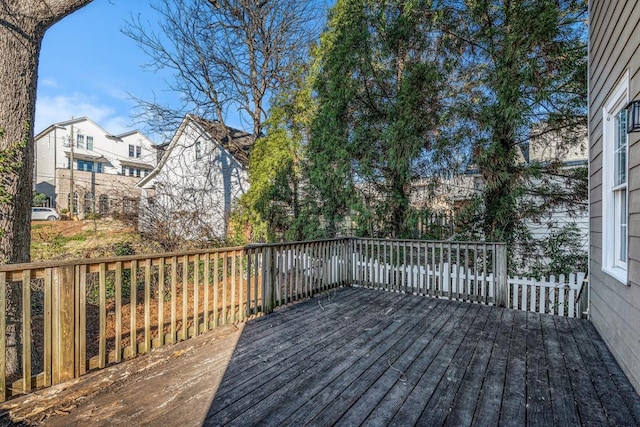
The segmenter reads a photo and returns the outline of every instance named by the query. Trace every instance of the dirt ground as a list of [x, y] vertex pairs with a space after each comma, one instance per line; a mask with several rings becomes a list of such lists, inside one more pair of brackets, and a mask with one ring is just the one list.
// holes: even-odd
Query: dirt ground
[[114, 247], [118, 244], [129, 244], [138, 254], [147, 251], [146, 245], [131, 226], [120, 221], [109, 219], [101, 219], [99, 220], [81, 220], [73, 221], [69, 220], [55, 221], [34, 221], [31, 228], [32, 246], [31, 255], [33, 261], [60, 259], [100, 257], [118, 255], [114, 251]]

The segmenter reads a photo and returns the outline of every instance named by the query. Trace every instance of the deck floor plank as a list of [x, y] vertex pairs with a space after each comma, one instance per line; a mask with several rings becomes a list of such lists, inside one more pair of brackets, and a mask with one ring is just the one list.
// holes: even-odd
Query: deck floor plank
[[428, 336], [426, 340], [420, 343], [423, 348], [416, 358], [410, 362], [410, 364], [404, 371], [407, 380], [403, 382], [395, 382], [385, 396], [383, 402], [377, 406], [363, 423], [365, 425], [385, 425], [389, 424], [404, 402], [414, 389], [417, 383], [433, 361], [435, 355], [437, 355], [445, 344], [445, 340], [435, 338], [452, 334], [456, 327], [467, 313], [468, 307], [459, 306], [454, 302], [448, 301], [452, 310], [434, 327], [435, 337]]
[[[345, 302], [341, 300], [326, 301], [312, 308], [308, 306], [301, 308], [307, 315], [301, 318], [296, 317], [286, 320], [282, 323], [270, 324], [265, 320], [259, 325], [267, 328], [260, 328], [262, 335], [254, 335], [253, 330], [253, 324], [248, 324], [249, 333], [242, 336], [242, 342], [252, 343], [248, 345], [241, 345], [237, 350], [233, 360], [228, 369], [227, 378], [233, 378], [233, 384], [237, 386], [240, 382], [253, 380], [255, 374], [253, 370], [257, 367], [262, 370], [265, 364], [276, 364], [291, 356], [293, 350], [302, 351], [305, 345], [311, 345], [317, 336], [321, 336], [328, 332], [340, 333], [338, 330], [331, 331], [326, 319], [335, 316], [346, 316], [361, 317], [362, 311], [371, 311], [373, 307], [387, 301], [380, 295], [373, 294], [364, 296], [359, 300], [353, 300], [349, 298]], [[224, 392], [227, 382], [221, 386], [220, 393]], [[259, 319], [267, 319], [269, 315]]]
[[613, 425], [624, 425], [626, 421], [634, 418], [623, 400], [618, 398], [612, 399], [609, 390], [614, 389], [615, 385], [610, 377], [606, 367], [592, 343], [591, 338], [583, 326], [583, 322], [581, 322], [576, 319], [569, 319], [569, 325], [576, 341], [579, 342], [578, 349], [584, 362], [584, 367], [588, 370], [593, 386], [600, 401], [606, 413], [609, 422]]
[[[337, 354], [356, 348], [362, 351], [370, 346], [374, 346], [392, 334], [401, 325], [390, 318], [380, 320], [383, 312], [376, 310], [361, 310], [361, 316], [352, 316], [353, 312], [347, 312], [347, 316], [335, 315], [324, 318], [325, 333], [309, 337], [308, 344], [303, 351], [298, 351], [287, 358], [275, 364], [267, 363], [270, 367], [257, 372], [241, 387], [234, 387], [234, 376], [230, 375], [230, 382], [221, 386], [212, 406], [212, 420], [216, 420], [214, 424], [227, 422], [237, 417], [245, 411], [271, 396], [296, 378], [299, 372], [317, 368], [319, 363], [327, 359], [326, 355]], [[412, 301], [405, 298], [393, 300], [388, 309], [411, 307], [418, 305], [420, 301]], [[263, 352], [268, 353], [270, 348], [265, 347]]]
[[69, 385], [57, 386], [7, 402], [13, 413], [32, 414], [28, 424], [59, 426], [74, 425], [179, 425], [183, 427], [209, 425], [247, 426], [412, 425], [486, 426], [509, 425], [640, 425], [640, 399], [590, 322], [428, 297], [352, 287], [320, 294], [311, 299], [278, 308], [276, 312], [234, 327], [230, 325], [88, 375]]
[[[457, 307], [453, 310], [450, 309], [450, 302], [446, 300], [440, 300], [439, 304], [444, 304], [447, 309], [441, 317], [432, 324], [432, 331], [436, 332], [430, 339], [428, 335], [426, 343], [423, 341], [416, 344], [419, 346], [423, 344], [429, 345], [433, 343], [433, 337], [438, 336], [443, 329], [450, 330], [466, 312], [466, 307]], [[415, 373], [412, 367], [416, 362], [420, 361], [424, 352], [424, 348], [415, 362], [407, 369], [403, 369], [406, 362], [404, 358], [402, 360], [397, 360], [392, 364], [398, 369], [403, 370], [407, 381], [403, 382], [399, 381], [401, 374], [395, 371], [391, 374], [395, 384], [392, 390], [398, 388], [407, 389], [406, 384], [410, 384], [413, 378], [416, 378]], [[298, 418], [292, 417], [291, 421], [295, 422], [302, 421], [308, 422], [316, 413], [314, 406], [314, 400], [310, 401], [297, 412]], [[357, 372], [353, 372], [334, 385], [338, 391], [342, 387], [350, 386], [354, 378], [357, 378]], [[331, 395], [336, 393], [329, 389], [323, 392], [325, 398], [323, 403], [326, 402], [326, 397], [331, 398]], [[382, 405], [377, 408], [385, 407], [389, 410], [389, 405]], [[404, 401], [404, 398], [400, 398], [398, 406]], [[301, 414], [305, 418], [299, 418]], [[390, 418], [392, 417], [395, 411], [393, 411]]]
[[549, 315], [543, 315], [541, 319], [543, 334], [544, 349], [546, 353], [547, 357], [549, 373], [549, 387], [553, 416], [553, 425], [562, 425], [566, 426], [575, 425], [579, 425], [580, 421], [576, 404], [574, 400], [569, 377], [571, 372], [565, 362], [560, 344], [555, 322], [553, 316]]
[[463, 341], [459, 346], [452, 360], [448, 365], [444, 375], [429, 400], [418, 421], [418, 425], [443, 425], [446, 419], [456, 406], [460, 405], [461, 401], [456, 401], [456, 394], [457, 394], [466, 370], [472, 358], [476, 348], [479, 342], [482, 338], [482, 333], [486, 328], [489, 321], [490, 307], [481, 305], [477, 314]]
[[[334, 399], [332, 403], [315, 417], [327, 423], [336, 423], [344, 425], [359, 425], [375, 408], [384, 395], [385, 391], [396, 381], [407, 379], [403, 368], [407, 361], [412, 361], [412, 354], [419, 353], [422, 348], [420, 338], [422, 336], [428, 337], [429, 325], [424, 321], [426, 317], [421, 317], [418, 325], [406, 324], [403, 328], [404, 335], [399, 337], [393, 344], [364, 370], [360, 376]], [[384, 387], [374, 387], [379, 379]]]
[[513, 323], [515, 311], [511, 310], [495, 310], [501, 313], [500, 324], [490, 351], [491, 353], [484, 375], [478, 374], [478, 376], [482, 376], [483, 380], [476, 405], [475, 410], [471, 416], [473, 417], [471, 425], [478, 426], [491, 426], [498, 425], [504, 390], [507, 365], [511, 339], [511, 335], [513, 332]]
[[[298, 371], [296, 376], [292, 378], [274, 393], [270, 393], [266, 398], [258, 402], [254, 401], [253, 407], [241, 415], [261, 420], [261, 424], [265, 421], [271, 411], [279, 414], [292, 413], [300, 404], [294, 399], [287, 398], [292, 390], [299, 390], [308, 384], [313, 384], [312, 379], [318, 380], [323, 377], [333, 375], [333, 371], [343, 372], [347, 370], [361, 372], [361, 369], [353, 369], [352, 365], [360, 361], [367, 364], [375, 363], [378, 357], [396, 344], [403, 332], [403, 328], [411, 329], [419, 323], [422, 318], [416, 315], [410, 322], [401, 322], [399, 317], [390, 312], [388, 325], [380, 334], [380, 330], [375, 336], [367, 336], [367, 340], [361, 340], [361, 343], [356, 343], [358, 350], [343, 352], [338, 351], [326, 354], [311, 367], [302, 371]], [[414, 312], [418, 309], [419, 305], [410, 304], [397, 307], [396, 311], [401, 312], [407, 310]], [[371, 327], [366, 329], [374, 330], [377, 328]], [[284, 396], [287, 402], [281, 401]], [[352, 350], [351, 345], [346, 350]]]
[[479, 312], [480, 306], [470, 304], [463, 318], [453, 326], [453, 332], [449, 334], [442, 334], [434, 339], [435, 345], [440, 347], [438, 352], [433, 356], [427, 369], [423, 371], [422, 375], [417, 377], [418, 379], [413, 389], [395, 415], [389, 424], [402, 426], [409, 425], [415, 425], [425, 406], [440, 382], [461, 343], [467, 335], [469, 329], [468, 325], [471, 324]]
[[499, 425], [525, 425], [526, 421], [526, 313], [522, 311], [514, 311], [513, 332], [510, 338], [509, 352], [507, 362], [507, 366], [500, 416]]
[[[358, 358], [348, 369], [344, 368], [345, 363], [341, 361], [333, 366], [330, 370], [322, 372], [313, 377], [308, 378], [308, 387], [305, 388], [304, 392], [293, 397], [288, 406], [288, 411], [284, 411], [280, 408], [267, 415], [264, 420], [264, 426], [277, 426], [286, 420], [287, 424], [301, 424], [305, 418], [308, 420], [314, 417], [336, 397], [337, 390], [345, 390], [359, 379], [358, 373], [361, 365], [367, 363], [364, 359]], [[416, 347], [422, 348], [444, 323], [452, 311], [448, 310], [449, 302], [444, 300], [427, 300], [418, 308], [425, 309], [422, 305], [428, 304], [424, 317], [420, 320], [419, 325], [427, 328], [414, 342], [409, 351], [415, 350]], [[378, 381], [366, 392], [375, 393], [376, 386], [385, 381], [398, 382], [402, 374], [383, 365], [384, 372], [381, 377], [382, 381]], [[403, 371], [405, 367], [399, 360], [394, 363], [394, 368]], [[384, 393], [388, 390], [389, 385], [385, 384], [381, 386]], [[313, 400], [308, 399], [313, 395]]]
[[486, 372], [490, 358], [492, 349], [501, 321], [503, 310], [490, 310], [485, 327], [479, 334], [480, 339], [471, 358], [463, 377], [460, 382], [459, 390], [456, 396], [456, 404], [452, 407], [449, 415], [445, 423], [450, 426], [471, 425], [473, 418], [475, 409], [485, 376], [478, 373]]
[[564, 355], [566, 364], [571, 367], [572, 371], [570, 378], [574, 399], [576, 401], [581, 423], [586, 424], [587, 420], [596, 425], [608, 425], [608, 422], [605, 411], [598, 398], [588, 371], [580, 354], [579, 346], [576, 342], [567, 318], [561, 317], [554, 318], [560, 340], [562, 351]]
[[608, 374], [614, 384], [614, 389], [617, 392], [612, 394], [611, 398], [618, 398], [625, 403], [637, 425], [640, 425], [640, 399], [638, 399], [638, 395], [609, 350], [592, 323], [588, 322], [582, 322], [582, 325], [585, 329], [593, 345], [602, 361], [604, 367], [606, 367]]
[[551, 425], [553, 420], [553, 410], [551, 400], [548, 368], [547, 359], [543, 342], [543, 332], [540, 318], [545, 315], [527, 312], [526, 345], [526, 419], [528, 425]]

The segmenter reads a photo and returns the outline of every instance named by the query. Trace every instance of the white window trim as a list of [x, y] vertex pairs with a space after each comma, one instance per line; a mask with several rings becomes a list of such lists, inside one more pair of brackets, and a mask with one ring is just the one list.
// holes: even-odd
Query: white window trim
[[[616, 234], [615, 223], [614, 176], [614, 163], [615, 159], [613, 147], [615, 134], [615, 115], [628, 104], [629, 82], [629, 73], [628, 69], [603, 107], [603, 127], [602, 150], [603, 155], [602, 176], [602, 271], [624, 284], [628, 284], [628, 275], [627, 262], [615, 261], [615, 255], [616, 250], [614, 237]], [[627, 260], [628, 258], [628, 206], [629, 194], [627, 186], [627, 235]], [[628, 160], [629, 154], [627, 150], [627, 185], [629, 181], [628, 168]]]

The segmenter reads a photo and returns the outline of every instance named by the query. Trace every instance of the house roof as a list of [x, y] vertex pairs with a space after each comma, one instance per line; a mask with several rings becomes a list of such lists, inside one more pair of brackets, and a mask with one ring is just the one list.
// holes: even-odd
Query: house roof
[[[190, 118], [197, 123], [210, 135], [211, 139], [216, 141], [222, 145], [244, 167], [247, 168], [249, 163], [249, 155], [255, 139], [250, 133], [227, 126], [228, 135], [224, 128], [223, 124], [217, 121], [212, 121], [204, 119], [200, 117], [190, 115]], [[230, 140], [228, 136], [232, 137]]]
[[139, 162], [128, 160], [120, 159], [119, 161], [122, 166], [131, 167], [141, 168], [148, 169], [152, 169], [154, 165], [147, 163], [143, 162]]
[[[73, 153], [73, 157], [77, 160], [95, 161], [106, 160], [106, 159], [103, 155], [93, 152], [81, 149], [75, 149]], [[71, 158], [71, 150], [64, 150], [65, 156]]]
[[162, 144], [161, 146], [164, 151], [162, 158], [155, 168], [145, 177], [136, 184], [137, 187], [143, 187], [149, 183], [159, 172], [167, 161], [189, 123], [193, 123], [202, 129], [202, 131], [208, 135], [211, 140], [219, 144], [233, 156], [240, 164], [244, 169], [248, 168], [250, 151], [255, 141], [255, 137], [250, 133], [227, 126], [227, 130], [231, 137], [230, 141], [226, 132], [225, 132], [223, 124], [217, 121], [211, 121], [191, 114], [187, 114], [169, 143]]
[[139, 133], [141, 134], [142, 133], [137, 130], [133, 130], [120, 134], [114, 136], [116, 136], [120, 138], [126, 137], [134, 134]]
[[108, 139], [120, 140], [123, 138], [137, 133], [141, 135], [152, 143], [151, 146], [155, 148], [155, 144], [151, 141], [150, 141], [148, 137], [138, 130], [133, 130], [123, 133], [115, 135], [108, 132], [105, 129], [89, 118], [85, 116], [81, 117], [75, 118], [65, 121], [51, 124], [46, 128], [37, 134], [33, 139], [37, 140], [50, 132], [56, 128], [66, 128], [67, 126], [74, 125], [84, 122], [89, 122], [101, 130]]
[[37, 140], [43, 136], [47, 134], [52, 130], [57, 127], [57, 128], [64, 127], [77, 124], [79, 123], [88, 121], [89, 122], [97, 127], [107, 135], [110, 134], [106, 130], [89, 118], [85, 116], [81, 117], [75, 118], [65, 121], [52, 124], [36, 135], [35, 135], [34, 139]]

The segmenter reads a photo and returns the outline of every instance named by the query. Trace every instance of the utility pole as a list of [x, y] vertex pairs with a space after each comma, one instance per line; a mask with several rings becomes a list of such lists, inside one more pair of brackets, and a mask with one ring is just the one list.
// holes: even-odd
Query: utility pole
[[71, 124], [70, 139], [70, 188], [69, 205], [70, 209], [69, 210], [71, 219], [75, 218], [74, 217], [74, 143], [75, 145], [74, 138], [74, 133], [73, 124]]

